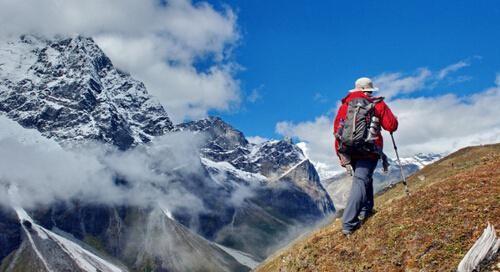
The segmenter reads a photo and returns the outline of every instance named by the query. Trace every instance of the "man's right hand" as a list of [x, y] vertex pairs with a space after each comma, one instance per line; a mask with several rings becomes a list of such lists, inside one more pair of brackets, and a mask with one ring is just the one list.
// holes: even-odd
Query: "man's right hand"
[[346, 170], [348, 175], [351, 176], [353, 176], [353, 169], [351, 165], [350, 164], [346, 164], [348, 165], [345, 165]]

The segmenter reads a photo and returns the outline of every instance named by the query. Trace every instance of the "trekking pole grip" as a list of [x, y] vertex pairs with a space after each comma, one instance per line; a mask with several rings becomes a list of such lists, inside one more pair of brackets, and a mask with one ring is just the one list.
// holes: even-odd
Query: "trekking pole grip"
[[396, 146], [393, 134], [393, 132], [390, 132], [391, 137], [393, 145], [393, 146], [397, 153], [397, 146]]

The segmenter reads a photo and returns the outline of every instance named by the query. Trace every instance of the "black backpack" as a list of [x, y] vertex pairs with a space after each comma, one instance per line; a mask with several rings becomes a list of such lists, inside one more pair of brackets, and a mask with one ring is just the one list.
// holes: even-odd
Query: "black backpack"
[[380, 129], [379, 120], [374, 114], [375, 104], [383, 100], [383, 98], [374, 98], [372, 101], [366, 98], [355, 98], [348, 103], [348, 107], [345, 119], [341, 120], [340, 126], [335, 136], [339, 143], [339, 152], [349, 154], [355, 154], [362, 155], [370, 153], [378, 153], [374, 142]]

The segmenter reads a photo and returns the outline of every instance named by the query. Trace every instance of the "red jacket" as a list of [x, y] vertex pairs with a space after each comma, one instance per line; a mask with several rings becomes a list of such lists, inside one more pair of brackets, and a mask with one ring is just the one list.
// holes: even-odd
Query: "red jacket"
[[[392, 112], [385, 102], [383, 100], [377, 103], [376, 103], [374, 108], [375, 114], [380, 120], [381, 127], [386, 130], [390, 132], [394, 132], [398, 127], [398, 123], [397, 119]], [[348, 104], [351, 100], [355, 98], [359, 98], [363, 97], [372, 100], [372, 98], [368, 97], [363, 91], [359, 91], [349, 93], [346, 97], [342, 99], [342, 104], [338, 111], [338, 112], [334, 121], [334, 134], [336, 134], [342, 119], [346, 119]], [[379, 137], [376, 139], [375, 144], [382, 149], [383, 147], [383, 139], [381, 133], [379, 133]], [[335, 140], [335, 150], [338, 155], [338, 150], [339, 144], [336, 138]]]

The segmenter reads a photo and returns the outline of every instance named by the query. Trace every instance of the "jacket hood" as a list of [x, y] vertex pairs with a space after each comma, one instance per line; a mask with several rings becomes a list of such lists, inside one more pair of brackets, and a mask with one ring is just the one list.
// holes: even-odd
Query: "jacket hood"
[[378, 102], [384, 99], [384, 97], [376, 97], [372, 96], [370, 97], [366, 95], [363, 91], [354, 91], [356, 92], [351, 92], [346, 95], [342, 100], [342, 104], [348, 103], [349, 102], [354, 99], [359, 98], [365, 98], [371, 101], [372, 102]]
[[362, 91], [358, 91], [354, 92], [349, 92], [342, 100], [342, 104], [347, 103], [352, 100], [356, 98], [364, 98], [371, 99]]

